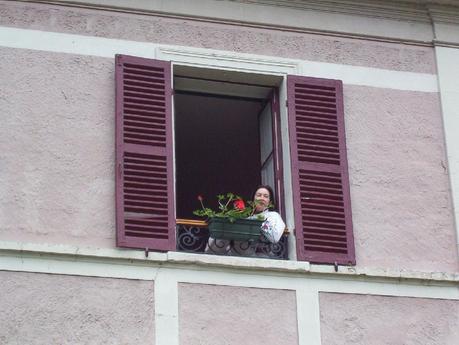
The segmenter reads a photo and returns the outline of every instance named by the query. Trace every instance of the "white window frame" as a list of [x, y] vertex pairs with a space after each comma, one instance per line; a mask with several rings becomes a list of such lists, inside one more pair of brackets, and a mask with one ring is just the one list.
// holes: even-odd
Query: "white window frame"
[[[285, 59], [263, 57], [255, 55], [185, 47], [156, 47], [155, 58], [159, 60], [170, 61], [172, 66], [171, 78], [173, 78], [174, 65], [189, 66], [203, 68], [224, 70], [247, 73], [264, 74], [283, 77], [279, 90], [280, 117], [283, 167], [284, 174], [283, 178], [284, 200], [283, 198], [287, 228], [294, 230], [294, 213], [291, 174], [288, 125], [286, 101], [287, 97], [286, 89], [286, 75], [297, 75], [300, 71], [300, 65], [297, 61]], [[296, 260], [296, 242], [293, 230], [289, 235], [288, 244], [289, 260]], [[174, 158], [174, 182], [175, 180], [175, 156]], [[174, 118], [174, 108], [172, 108], [172, 115]], [[175, 142], [175, 138], [173, 133], [173, 142]]]

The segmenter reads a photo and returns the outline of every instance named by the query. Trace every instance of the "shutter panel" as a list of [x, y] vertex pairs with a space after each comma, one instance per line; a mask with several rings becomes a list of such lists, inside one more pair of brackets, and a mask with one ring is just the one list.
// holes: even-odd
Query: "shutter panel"
[[120, 55], [116, 55], [116, 196], [117, 226], [117, 243], [118, 247], [143, 248], [165, 251], [175, 249], [175, 214], [174, 210], [172, 128], [171, 115], [171, 70], [169, 62]]
[[345, 139], [342, 81], [295, 76], [287, 76], [288, 107], [293, 193], [295, 213], [295, 222], [298, 259], [318, 263], [355, 264], [355, 254], [352, 227], [349, 185]]

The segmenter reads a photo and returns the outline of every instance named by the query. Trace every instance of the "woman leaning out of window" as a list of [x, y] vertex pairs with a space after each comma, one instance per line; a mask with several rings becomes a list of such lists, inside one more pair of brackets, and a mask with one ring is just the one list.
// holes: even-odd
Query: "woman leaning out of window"
[[[279, 213], [271, 209], [274, 208], [273, 199], [274, 194], [272, 188], [267, 185], [259, 185], [256, 190], [253, 197], [256, 204], [255, 213], [248, 219], [259, 219], [261, 214], [264, 220], [261, 227], [261, 235], [266, 242], [277, 243], [280, 239], [286, 226]], [[230, 252], [230, 241], [210, 238], [206, 252], [212, 252], [221, 254]], [[234, 241], [233, 248], [236, 254], [246, 255], [254, 251], [250, 244], [246, 242]]]

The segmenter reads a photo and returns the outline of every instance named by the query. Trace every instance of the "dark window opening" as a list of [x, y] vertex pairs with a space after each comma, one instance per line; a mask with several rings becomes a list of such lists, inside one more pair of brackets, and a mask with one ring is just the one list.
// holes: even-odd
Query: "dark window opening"
[[176, 209], [176, 218], [194, 219], [193, 211], [201, 206], [196, 196], [203, 195], [206, 207], [217, 208], [216, 195], [231, 192], [239, 195], [245, 199], [250, 200], [255, 187], [263, 182], [269, 184], [277, 191], [275, 182], [272, 99], [276, 88], [263, 81], [264, 85], [248, 82], [258, 78], [248, 74], [229, 72], [200, 70], [197, 77], [197, 69], [174, 67], [174, 119]]

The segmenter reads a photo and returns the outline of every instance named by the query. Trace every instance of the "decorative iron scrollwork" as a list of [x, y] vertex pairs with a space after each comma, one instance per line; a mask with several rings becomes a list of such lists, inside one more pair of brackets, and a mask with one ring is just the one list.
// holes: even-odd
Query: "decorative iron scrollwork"
[[199, 252], [203, 253], [207, 245], [208, 240], [209, 236], [209, 232], [207, 228], [203, 228], [193, 225], [177, 225], [177, 250], [179, 251], [194, 252], [199, 253]]
[[177, 250], [186, 252], [233, 256], [257, 257], [262, 258], [281, 259], [288, 260], [288, 250], [287, 235], [283, 235], [278, 243], [271, 243], [263, 240], [239, 241], [214, 239], [210, 237], [208, 229], [197, 225], [177, 224]]

